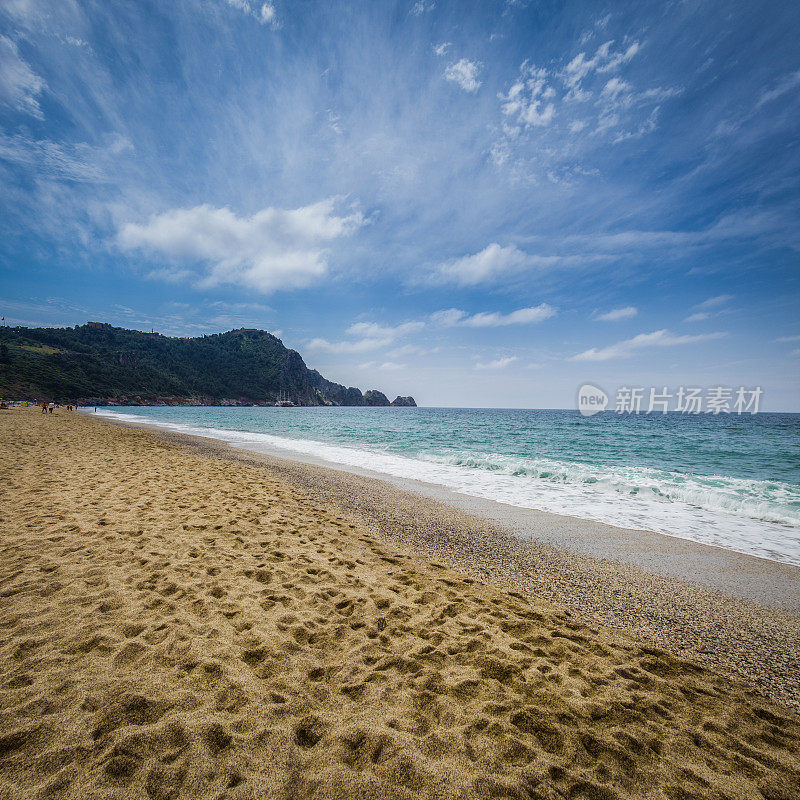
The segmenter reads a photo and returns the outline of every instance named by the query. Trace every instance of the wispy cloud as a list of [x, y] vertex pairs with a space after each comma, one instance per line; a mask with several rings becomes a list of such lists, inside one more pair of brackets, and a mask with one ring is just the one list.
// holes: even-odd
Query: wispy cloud
[[529, 256], [514, 246], [501, 247], [498, 243], [492, 243], [481, 251], [472, 255], [465, 256], [440, 265], [436, 273], [443, 279], [463, 285], [473, 285], [487, 281], [512, 271], [516, 271], [529, 263]]
[[694, 308], [701, 309], [710, 309], [717, 308], [727, 303], [733, 299], [733, 295], [727, 294], [721, 294], [709, 298], [695, 305]]
[[774, 341], [778, 343], [788, 343], [793, 342], [800, 341], [800, 335], [793, 335], [791, 336], [785, 336], [776, 338]]
[[40, 120], [45, 118], [38, 101], [38, 96], [46, 87], [46, 83], [28, 64], [20, 55], [17, 45], [12, 39], [0, 33], [0, 103], [19, 111], [26, 113]]
[[418, 16], [436, 9], [436, 3], [432, 0], [418, 0], [411, 6], [410, 15]]
[[770, 102], [795, 89], [800, 88], [800, 69], [782, 77], [772, 89], [764, 91], [756, 104], [756, 108], [759, 108], [765, 104]]
[[633, 306], [627, 306], [615, 309], [614, 309], [596, 316], [593, 318], [599, 321], [612, 322], [633, 318], [638, 315], [638, 309]]
[[35, 15], [36, 11], [36, 0], [4, 0], [2, 10], [11, 15], [19, 20], [24, 20]]
[[642, 137], [656, 129], [661, 103], [682, 93], [682, 88], [653, 86], [643, 88], [631, 79], [618, 74], [632, 62], [643, 49], [642, 42], [627, 40], [616, 46], [613, 39], [599, 45], [593, 54], [583, 50], [572, 57], [545, 67], [527, 60], [522, 63], [517, 77], [507, 90], [498, 95], [503, 122], [498, 126], [501, 134], [490, 151], [497, 166], [509, 165], [517, 171], [526, 158], [540, 169], [547, 164], [546, 177], [554, 183], [564, 183], [564, 173], [581, 169], [581, 157], [597, 148], [603, 139], [617, 144]]
[[[702, 227], [677, 230], [661, 228], [645, 229], [632, 228], [610, 232], [598, 232], [588, 235], [584, 234], [570, 235], [554, 240], [563, 251], [625, 253], [637, 251], [658, 250], [668, 247], [685, 251], [691, 248], [707, 247], [736, 240], [774, 238], [782, 233], [786, 233], [788, 220], [781, 215], [763, 213], [745, 213], [734, 211], [721, 215], [715, 222]], [[723, 295], [724, 300], [733, 298]], [[788, 238], [787, 245], [794, 239]]]
[[[228, 208], [216, 208], [206, 205], [185, 209], [174, 209], [155, 216], [143, 224], [127, 223], [119, 230], [118, 243], [125, 250], [141, 250], [169, 258], [178, 263], [181, 274], [192, 274], [203, 287], [231, 283], [265, 292], [309, 286], [323, 278], [328, 272], [325, 244], [350, 234], [364, 224], [363, 216], [355, 211], [343, 216], [336, 214], [336, 199], [330, 199], [293, 210], [266, 208], [249, 217], [240, 217]], [[198, 262], [207, 266], [197, 273], [194, 268]]]
[[481, 85], [481, 81], [477, 79], [482, 67], [482, 63], [475, 61], [471, 61], [465, 58], [463, 58], [447, 66], [444, 75], [447, 80], [457, 83], [464, 91], [472, 93], [476, 92]]
[[505, 357], [500, 357], [494, 360], [487, 362], [479, 362], [475, 364], [475, 370], [502, 370], [518, 360], [518, 356], [507, 356]]
[[612, 71], [631, 60], [639, 51], [641, 46], [637, 40], [633, 42], [624, 49], [612, 50], [613, 41], [607, 41], [598, 48], [593, 56], [587, 57], [586, 52], [580, 52], [567, 64], [563, 71], [564, 82], [571, 88], [576, 89], [587, 76], [594, 72], [604, 74]]
[[555, 90], [546, 81], [548, 74], [546, 70], [527, 64], [522, 65], [519, 79], [511, 86], [506, 94], [500, 94], [502, 113], [525, 128], [546, 126], [551, 123], [555, 115], [555, 105], [551, 100], [555, 95]]
[[654, 347], [668, 347], [722, 338], [727, 334], [720, 332], [698, 335], [679, 335], [671, 334], [668, 330], [664, 329], [649, 333], [644, 333], [604, 348], [592, 348], [569, 358], [571, 361], [603, 361], [629, 357], [639, 350]]
[[435, 269], [432, 275], [428, 276], [427, 281], [433, 283], [451, 283], [463, 286], [475, 286], [508, 278], [530, 270], [580, 266], [592, 261], [605, 260], [604, 256], [588, 255], [542, 255], [526, 253], [514, 245], [502, 246], [495, 242], [476, 253], [453, 259], [440, 264]]
[[347, 329], [346, 333], [353, 338], [336, 342], [332, 342], [323, 338], [315, 338], [309, 341], [306, 346], [310, 349], [336, 353], [355, 353], [366, 352], [386, 347], [392, 344], [398, 339], [409, 334], [420, 331], [426, 325], [420, 321], [411, 321], [395, 326], [383, 326], [376, 323], [370, 323], [362, 322], [353, 324]]
[[275, 6], [272, 2], [250, 2], [250, 0], [224, 0], [228, 5], [240, 11], [253, 18], [263, 25], [269, 25], [277, 28], [278, 22]]
[[729, 301], [733, 299], [733, 295], [727, 294], [716, 295], [692, 307], [695, 311], [684, 319], [684, 322], [691, 323], [704, 321], [730, 312], [724, 307]]
[[471, 315], [464, 311], [455, 308], [439, 311], [431, 315], [431, 321], [444, 327], [460, 326], [477, 328], [492, 327], [501, 327], [522, 324], [536, 324], [557, 315], [556, 309], [546, 303], [542, 303], [534, 307], [522, 308], [507, 314], [496, 312], [482, 312]]
[[35, 168], [40, 181], [51, 180], [62, 180], [76, 182], [101, 183], [110, 180], [114, 166], [119, 164], [119, 156], [133, 150], [132, 144], [124, 137], [113, 135], [96, 145], [82, 143], [77, 145], [60, 143], [45, 139], [36, 139], [24, 134], [9, 136], [0, 133], [0, 159], [25, 167]]
[[426, 347], [410, 344], [405, 344], [387, 351], [387, 355], [393, 358], [409, 356], [419, 356], [439, 352], [440, 348], [438, 347]]
[[[424, 282], [435, 284], [453, 284], [464, 287], [507, 282], [524, 273], [552, 271], [560, 269], [585, 270], [600, 268], [625, 259], [632, 264], [646, 254], [668, 250], [675, 256], [682, 256], [730, 242], [760, 241], [775, 243], [777, 236], [788, 246], [800, 247], [787, 218], [768, 214], [743, 214], [736, 212], [725, 215], [706, 227], [686, 230], [642, 230], [632, 229], [614, 232], [598, 232], [591, 234], [554, 235], [549, 237], [531, 236], [530, 245], [546, 252], [529, 253], [515, 245], [502, 246], [496, 241], [475, 253], [444, 261], [425, 276]], [[700, 311], [727, 303], [734, 296], [725, 294], [712, 298], [694, 307]]]

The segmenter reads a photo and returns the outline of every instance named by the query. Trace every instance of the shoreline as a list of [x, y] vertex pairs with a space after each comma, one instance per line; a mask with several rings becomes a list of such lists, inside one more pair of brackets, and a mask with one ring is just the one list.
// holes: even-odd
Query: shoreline
[[478, 517], [521, 539], [599, 559], [615, 561], [651, 572], [662, 577], [697, 583], [701, 586], [767, 607], [800, 615], [800, 566], [785, 562], [647, 529], [627, 528], [595, 520], [522, 507], [458, 492], [442, 485], [337, 463], [313, 456], [265, 444], [227, 442], [220, 438], [180, 432], [155, 424], [101, 416], [106, 420], [126, 426], [139, 427], [157, 433], [202, 440], [210, 447], [220, 446], [223, 450], [255, 454], [274, 461], [294, 463], [382, 482], [401, 492], [410, 492]]
[[528, 508], [458, 492], [442, 485], [344, 465], [263, 445], [254, 446], [225, 442], [208, 437], [197, 437], [218, 442], [234, 450], [242, 450], [277, 460], [297, 463], [383, 482], [402, 492], [410, 492], [481, 518], [524, 540], [600, 559], [616, 561], [653, 572], [664, 577], [688, 581], [772, 608], [800, 614], [800, 566], [794, 564], [648, 529], [628, 528], [592, 519]]
[[[797, 712], [798, 617], [609, 562], [519, 540], [477, 516], [370, 478], [259, 456], [206, 440], [146, 430], [76, 415], [11, 410], [0, 413], [1, 514], [4, 532], [0, 546], [0, 796], [13, 800], [96, 797], [243, 800], [269, 796], [281, 800], [432, 800], [692, 798], [789, 798], [800, 781], [800, 716]], [[715, 669], [700, 664], [687, 646], [708, 648]]]
[[[719, 563], [727, 551], [800, 569], [800, 550], [795, 526], [740, 517], [720, 509], [696, 507], [689, 502], [657, 503], [625, 495], [567, 486], [559, 488], [544, 482], [521, 481], [505, 474], [451, 467], [439, 467], [433, 462], [356, 446], [281, 435], [245, 426], [215, 429], [199, 422], [142, 417], [128, 409], [118, 416], [116, 411], [101, 412], [101, 416], [160, 429], [215, 439], [234, 447], [332, 469], [373, 477], [436, 499], [461, 506], [526, 535], [527, 521], [538, 516], [537, 527], [564, 534], [570, 526], [575, 532], [571, 535], [554, 535], [551, 544], [585, 553], [631, 561], [631, 552], [644, 550], [634, 542], [655, 534], [708, 547], [697, 550], [697, 560], [715, 562], [714, 569], [697, 568], [686, 558], [673, 566], [670, 575], [708, 582], [725, 591], [725, 586], [714, 582], [714, 570], [727, 566]], [[605, 532], [601, 547], [591, 549], [592, 532]], [[778, 577], [778, 591], [792, 592], [792, 582]], [[660, 551], [680, 552], [680, 547], [666, 543], [654, 546]], [[796, 594], [785, 607], [800, 607], [800, 596]], [[665, 564], [656, 562], [650, 568], [664, 570]], [[747, 580], [742, 581], [743, 592], [749, 591]], [[764, 603], [764, 596], [752, 598]]]
[[[474, 507], [458, 507], [410, 488], [400, 488], [380, 475], [368, 475], [249, 450], [217, 439], [175, 432], [147, 424], [100, 417], [105, 424], [145, 430], [157, 439], [215, 459], [259, 467], [277, 475], [308, 498], [354, 518], [384, 540], [411, 550], [422, 558], [438, 560], [478, 581], [559, 604], [576, 617], [626, 633], [713, 668], [800, 712], [800, 568], [657, 533], [635, 532], [637, 546], [625, 541], [626, 531], [590, 521], [521, 509], [523, 518], [540, 526], [556, 526], [539, 541], [519, 537], [506, 520], [491, 519]], [[599, 533], [621, 545], [626, 554], [640, 557], [637, 564], [554, 545], [553, 539], [579, 544], [581, 536]], [[695, 570], [693, 576], [707, 579], [707, 586], [680, 573], [699, 555], [706, 565], [704, 574]], [[726, 573], [718, 576], [720, 554]], [[591, 539], [594, 551], [604, 546]], [[565, 520], [575, 526], [561, 530]], [[480, 502], [483, 512], [492, 501]]]

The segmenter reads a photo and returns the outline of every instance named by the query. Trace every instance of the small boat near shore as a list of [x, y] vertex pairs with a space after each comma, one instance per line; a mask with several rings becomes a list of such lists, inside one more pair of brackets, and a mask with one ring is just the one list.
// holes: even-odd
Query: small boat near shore
[[275, 403], [275, 407], [294, 407], [295, 403], [291, 400], [287, 392], [279, 392], [278, 398]]

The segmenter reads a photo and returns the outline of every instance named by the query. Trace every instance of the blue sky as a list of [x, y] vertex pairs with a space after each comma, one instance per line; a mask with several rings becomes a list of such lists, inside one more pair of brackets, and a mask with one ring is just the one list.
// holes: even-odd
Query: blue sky
[[0, 309], [11, 324], [72, 325], [89, 319], [183, 336], [246, 326], [272, 330], [330, 379], [442, 405], [574, 407], [576, 387], [587, 380], [612, 392], [619, 386], [763, 386], [763, 408], [800, 411], [799, 215], [800, 14], [795, 3], [696, 2], [562, 3], [516, 0], [324, 3], [283, 0], [173, 0], [169, 3], [5, 0], [0, 9]]

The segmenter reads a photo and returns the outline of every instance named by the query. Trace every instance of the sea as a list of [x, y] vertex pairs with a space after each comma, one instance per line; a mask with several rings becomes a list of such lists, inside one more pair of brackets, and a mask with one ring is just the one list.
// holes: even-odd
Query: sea
[[620, 415], [610, 411], [587, 418], [572, 410], [326, 407], [100, 407], [96, 413], [128, 421], [147, 423], [180, 432], [216, 438], [242, 448], [269, 450], [285, 457], [331, 464], [346, 469], [425, 482], [462, 494], [525, 508], [599, 521], [622, 528], [652, 531], [800, 566], [800, 415], [769, 413], [750, 415], [711, 414]]

